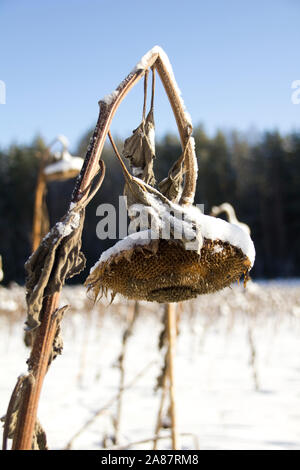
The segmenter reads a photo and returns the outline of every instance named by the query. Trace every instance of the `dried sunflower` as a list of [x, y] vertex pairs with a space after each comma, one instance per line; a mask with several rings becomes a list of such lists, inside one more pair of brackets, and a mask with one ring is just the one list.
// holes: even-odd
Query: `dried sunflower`
[[[254, 264], [255, 250], [250, 235], [235, 225], [204, 214], [193, 205], [197, 174], [197, 166], [191, 120], [186, 112], [169, 61], [160, 49], [158, 67], [175, 114], [180, 133], [183, 150], [182, 154], [170, 170], [168, 176], [158, 186], [159, 190], [155, 189], [152, 163], [155, 153], [152, 144], [149, 152], [149, 140], [145, 132], [145, 119], [134, 132], [133, 136], [125, 141], [123, 156], [130, 158], [133, 175], [128, 172], [118, 153], [118, 157], [122, 166], [125, 179], [125, 187], [130, 203], [128, 209], [129, 215], [133, 217], [133, 212], [140, 211], [139, 224], [135, 225], [136, 231], [117, 243], [101, 255], [100, 259], [91, 270], [85, 285], [94, 292], [95, 298], [111, 290], [113, 295], [119, 293], [131, 299], [161, 302], [177, 302], [190, 299], [202, 294], [213, 292], [228, 286], [242, 276], [247, 279], [249, 271]], [[151, 111], [151, 124], [154, 130], [153, 108]], [[137, 67], [147, 63], [146, 59], [140, 62]], [[164, 61], [164, 69], [160, 64]]]

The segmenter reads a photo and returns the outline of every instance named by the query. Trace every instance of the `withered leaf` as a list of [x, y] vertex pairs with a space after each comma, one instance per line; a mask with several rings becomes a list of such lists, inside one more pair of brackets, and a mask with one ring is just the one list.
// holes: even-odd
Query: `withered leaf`
[[182, 155], [172, 166], [168, 173], [168, 177], [161, 181], [158, 186], [161, 193], [171, 201], [174, 202], [178, 199], [182, 191], [183, 175], [184, 175], [183, 162]]
[[138, 177], [147, 183], [153, 186], [155, 183], [155, 179], [153, 171], [153, 160], [155, 157], [155, 127], [153, 114], [153, 110], [150, 110], [145, 120], [143, 120], [139, 126], [133, 131], [133, 135], [125, 140], [122, 156], [130, 160], [130, 166], [134, 176]]

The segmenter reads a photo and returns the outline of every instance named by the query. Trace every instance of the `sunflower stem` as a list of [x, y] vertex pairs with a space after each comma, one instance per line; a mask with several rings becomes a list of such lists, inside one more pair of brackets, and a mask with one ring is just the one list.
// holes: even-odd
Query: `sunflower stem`
[[176, 334], [176, 305], [173, 303], [168, 303], [166, 309], [167, 307], [167, 324], [168, 346], [168, 364], [169, 386], [170, 411], [171, 423], [172, 449], [175, 450], [179, 448], [177, 421], [176, 397], [175, 376], [175, 364]]

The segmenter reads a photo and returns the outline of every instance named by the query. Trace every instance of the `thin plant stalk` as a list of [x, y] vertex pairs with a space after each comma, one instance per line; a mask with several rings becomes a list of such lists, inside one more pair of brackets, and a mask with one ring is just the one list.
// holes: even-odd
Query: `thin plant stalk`
[[133, 313], [125, 330], [123, 336], [121, 353], [119, 359], [120, 378], [118, 399], [117, 404], [117, 409], [115, 421], [115, 441], [116, 445], [119, 442], [122, 410], [124, 389], [125, 383], [125, 362], [128, 343], [128, 340], [132, 333], [133, 328], [137, 318], [139, 311], [139, 303], [135, 300]]
[[[155, 439], [160, 440], [166, 440], [170, 438], [169, 434], [164, 436], [161, 436], [157, 438], [157, 436], [152, 437], [150, 438], [132, 442], [125, 444], [127, 445], [121, 446], [114, 446], [109, 449], [110, 450], [127, 450], [131, 447], [144, 444], [150, 443], [154, 441]], [[179, 436], [186, 437], [192, 437], [194, 441], [194, 449], [197, 450], [200, 448], [199, 445], [199, 440], [197, 435], [192, 433], [184, 432], [179, 434], [181, 435]]]
[[35, 192], [35, 196], [33, 216], [32, 237], [32, 252], [34, 252], [38, 247], [44, 234], [42, 233], [43, 219], [43, 200], [45, 192], [46, 186], [46, 181], [45, 177], [44, 172], [45, 165], [48, 157], [48, 152], [44, 151], [42, 155], [39, 167], [37, 180]]
[[153, 450], [157, 450], [157, 443], [160, 438], [160, 432], [162, 425], [162, 418], [164, 406], [167, 394], [168, 388], [168, 365], [167, 365], [164, 372], [161, 389], [162, 387], [160, 404], [158, 414], [155, 431], [155, 436], [153, 440]]
[[[168, 350], [165, 358], [165, 362], [162, 380], [161, 385], [162, 392], [161, 393], [161, 399], [157, 419], [155, 430], [155, 435], [158, 439], [154, 438], [153, 443], [153, 450], [157, 450], [157, 443], [160, 433], [162, 426], [162, 419], [164, 407], [168, 392], [169, 388], [169, 362], [168, 364], [169, 356], [169, 352]], [[179, 334], [179, 328], [180, 320], [183, 309], [182, 303], [178, 303], [176, 306], [176, 339]], [[168, 304], [165, 304], [165, 311], [167, 316], [168, 316]], [[167, 322], [169, 321], [167, 317]], [[168, 322], [167, 326], [168, 327]]]
[[82, 345], [79, 363], [79, 369], [77, 377], [77, 381], [79, 385], [84, 383], [83, 382], [84, 372], [86, 368], [87, 349], [90, 343], [89, 340], [93, 322], [92, 321], [92, 309], [89, 308], [86, 316], [85, 323], [85, 327], [83, 332], [83, 336]]
[[257, 367], [257, 356], [254, 338], [253, 332], [253, 328], [251, 320], [251, 318], [249, 318], [249, 314], [245, 314], [247, 315], [247, 335], [250, 351], [250, 363], [252, 370], [253, 379], [255, 390], [255, 391], [259, 391], [260, 387], [258, 376]]
[[176, 322], [176, 305], [173, 303], [167, 303], [167, 324], [168, 346], [168, 365], [169, 387], [170, 410], [171, 424], [172, 445], [173, 451], [179, 448], [178, 434], [177, 421], [176, 398], [175, 379], [175, 364], [174, 364], [176, 349], [176, 331], [177, 327]]

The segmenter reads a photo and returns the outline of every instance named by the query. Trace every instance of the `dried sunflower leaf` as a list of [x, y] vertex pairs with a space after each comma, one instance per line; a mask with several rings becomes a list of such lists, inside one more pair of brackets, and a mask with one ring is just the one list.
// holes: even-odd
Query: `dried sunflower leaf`
[[122, 154], [124, 158], [128, 158], [130, 162], [130, 166], [134, 175], [151, 185], [155, 185], [155, 179], [153, 171], [153, 160], [155, 157], [155, 127], [153, 114], [153, 110], [150, 110], [145, 120], [133, 131], [133, 135], [125, 140], [124, 146]]
[[85, 209], [82, 209], [78, 212], [74, 211], [70, 211], [55, 225], [44, 239], [38, 248], [25, 263], [25, 268], [27, 273], [26, 284], [26, 297], [28, 312], [26, 324], [28, 330], [34, 329], [39, 326], [40, 322], [39, 316], [45, 296], [52, 295], [54, 292], [59, 291], [65, 280], [79, 273], [85, 266], [85, 258], [81, 251], [81, 237], [83, 226]]
[[32, 450], [48, 450], [46, 434], [39, 421], [37, 420], [35, 424], [35, 426], [32, 444]]
[[[4, 422], [4, 445], [6, 449], [6, 439], [14, 439], [15, 434], [17, 430], [19, 415], [21, 409], [24, 396], [27, 387], [31, 384], [34, 379], [32, 375], [30, 374], [26, 376], [20, 376], [12, 396], [7, 414], [7, 415], [2, 417], [0, 421]], [[47, 443], [46, 434], [41, 425], [38, 418], [35, 423], [32, 444], [32, 450], [48, 450]]]
[[184, 175], [182, 156], [180, 159], [175, 162], [169, 171], [168, 177], [161, 181], [158, 186], [161, 193], [168, 198], [172, 202], [178, 201], [179, 198], [182, 192], [183, 175]]

